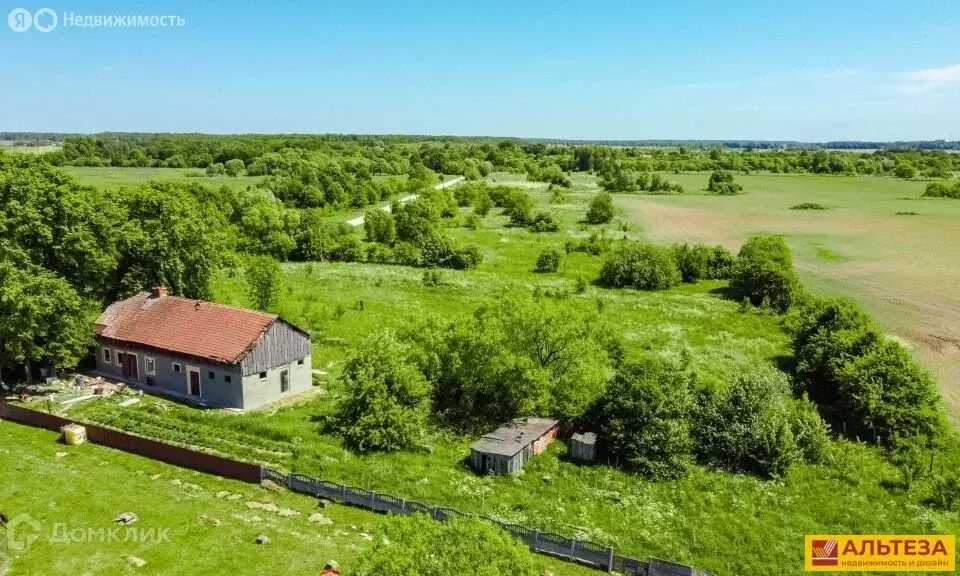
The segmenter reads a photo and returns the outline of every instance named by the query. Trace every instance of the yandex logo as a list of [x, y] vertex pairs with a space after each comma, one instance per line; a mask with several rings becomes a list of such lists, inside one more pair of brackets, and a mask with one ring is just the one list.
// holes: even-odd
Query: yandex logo
[[955, 571], [955, 535], [864, 535], [807, 535], [805, 539], [805, 571]]

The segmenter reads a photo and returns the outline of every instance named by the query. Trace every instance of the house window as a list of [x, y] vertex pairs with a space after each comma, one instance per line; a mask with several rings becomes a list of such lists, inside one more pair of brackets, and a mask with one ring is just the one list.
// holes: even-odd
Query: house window
[[303, 366], [304, 362], [304, 360], [303, 359], [299, 359], [297, 362], [298, 367], [299, 366]]
[[225, 375], [224, 378], [224, 382], [229, 384], [230, 383], [232, 382], [232, 377], [229, 375]]
[[259, 377], [261, 381], [265, 381], [267, 378], [267, 372], [265, 371], [259, 373]]
[[155, 359], [151, 357], [145, 357], [144, 362], [145, 360], [145, 370], [148, 375], [156, 375]]
[[215, 372], [213, 371], [208, 371], [208, 378], [211, 380], [215, 380]]
[[281, 389], [281, 393], [289, 392], [290, 388], [290, 373], [289, 369], [285, 369], [280, 373]]
[[182, 369], [181, 364], [175, 362], [173, 363], [172, 364], [172, 368], [175, 373], [181, 373]]
[[111, 350], [108, 348], [103, 348], [102, 352], [103, 356], [103, 362], [107, 364], [111, 364]]
[[114, 351], [114, 361], [117, 366], [121, 366], [122, 364], [122, 359], [123, 353], [118, 351]]

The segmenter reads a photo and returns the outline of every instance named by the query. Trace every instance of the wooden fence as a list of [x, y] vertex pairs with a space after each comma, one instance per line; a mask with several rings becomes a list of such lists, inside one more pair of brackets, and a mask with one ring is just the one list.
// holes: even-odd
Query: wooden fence
[[[251, 483], [259, 483], [261, 479], [261, 469], [258, 465], [237, 461], [206, 453], [179, 447], [119, 431], [80, 422], [76, 422], [86, 428], [88, 440], [92, 443], [109, 447], [185, 468]], [[58, 431], [64, 426], [75, 422], [65, 418], [12, 405], [4, 402], [0, 402], [0, 418], [54, 431]]]
[[639, 576], [711, 576], [705, 572], [686, 565], [651, 558], [645, 561], [616, 554], [613, 548], [586, 541], [568, 538], [561, 535], [502, 522], [492, 518], [465, 513], [452, 508], [434, 507], [397, 497], [294, 473], [286, 475], [264, 467], [261, 471], [261, 478], [288, 488], [292, 491], [379, 512], [406, 515], [421, 513], [439, 521], [460, 517], [477, 517], [496, 525], [523, 542], [534, 552], [578, 562], [601, 570]]
[[614, 548], [503, 522], [483, 516], [476, 516], [451, 508], [431, 506], [397, 497], [293, 473], [286, 475], [264, 467], [176, 446], [122, 432], [19, 407], [0, 401], [0, 418], [58, 432], [65, 425], [77, 423], [85, 427], [90, 442], [190, 469], [250, 483], [260, 483], [267, 479], [296, 492], [380, 512], [407, 515], [422, 513], [438, 521], [461, 517], [477, 517], [496, 525], [523, 542], [534, 552], [575, 561], [602, 570], [636, 576], [711, 576], [706, 572], [684, 565], [651, 558], [647, 561], [615, 554]]

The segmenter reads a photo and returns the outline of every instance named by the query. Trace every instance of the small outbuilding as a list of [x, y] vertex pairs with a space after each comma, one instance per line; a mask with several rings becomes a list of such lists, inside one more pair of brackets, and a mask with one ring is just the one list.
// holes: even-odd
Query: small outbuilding
[[572, 436], [569, 443], [570, 456], [574, 461], [581, 462], [593, 462], [596, 455], [596, 434], [591, 432], [582, 434], [577, 433]]
[[492, 432], [485, 435], [472, 446], [471, 455], [471, 465], [477, 472], [502, 475], [518, 473], [531, 457], [543, 451], [557, 436], [558, 420], [538, 418], [522, 418], [513, 421]]

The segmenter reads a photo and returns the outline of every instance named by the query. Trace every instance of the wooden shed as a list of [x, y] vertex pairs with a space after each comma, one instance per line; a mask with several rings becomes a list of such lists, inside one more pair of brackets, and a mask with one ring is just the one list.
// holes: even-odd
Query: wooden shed
[[521, 418], [513, 421], [492, 432], [485, 435], [472, 446], [471, 455], [471, 465], [478, 473], [514, 474], [519, 472], [531, 457], [543, 451], [557, 436], [558, 420], [535, 418]]
[[582, 434], [578, 433], [572, 436], [569, 443], [570, 455], [573, 460], [580, 462], [593, 462], [596, 455], [596, 434], [591, 432]]

